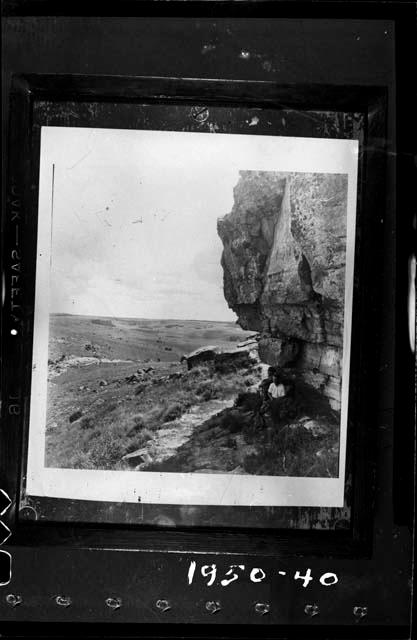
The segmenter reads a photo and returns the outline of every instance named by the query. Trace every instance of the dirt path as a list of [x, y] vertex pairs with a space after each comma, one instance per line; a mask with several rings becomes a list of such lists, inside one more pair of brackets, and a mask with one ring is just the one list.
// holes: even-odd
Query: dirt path
[[[149, 463], [160, 463], [175, 455], [178, 449], [190, 439], [195, 429], [200, 425], [213, 416], [226, 408], [233, 406], [235, 395], [222, 400], [214, 399], [192, 407], [184, 414], [176, 420], [168, 423], [162, 428], [157, 430], [153, 439], [148, 442], [146, 446], [130, 455], [133, 457], [139, 452], [147, 451], [149, 458], [143, 463], [135, 467], [139, 470], [145, 470]], [[147, 458], [146, 453], [143, 457]]]

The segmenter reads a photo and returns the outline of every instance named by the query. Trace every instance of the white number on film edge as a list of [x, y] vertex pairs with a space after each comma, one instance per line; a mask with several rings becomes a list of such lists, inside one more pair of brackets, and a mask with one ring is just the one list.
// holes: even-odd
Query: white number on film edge
[[228, 579], [224, 578], [226, 579], [221, 580], [221, 585], [223, 586], [227, 586], [239, 578], [238, 574], [233, 570], [238, 568], [242, 570], [242, 572], [245, 568], [245, 565], [230, 565], [230, 569], [226, 572], [225, 576], [232, 575], [232, 577]]
[[[225, 574], [225, 578], [219, 583], [224, 587], [238, 580], [239, 576], [236, 569], [245, 570], [245, 565], [234, 565], [229, 565], [229, 569]], [[212, 586], [216, 580], [217, 572], [217, 567], [214, 563], [210, 565], [202, 565], [200, 572], [203, 577], [209, 578], [206, 586]], [[337, 575], [332, 572], [327, 572], [322, 574], [318, 581], [324, 586], [331, 586], [336, 584], [339, 580]], [[250, 580], [255, 583], [261, 582], [266, 578], [266, 574], [264, 570], [258, 567], [253, 567], [250, 573]], [[298, 569], [294, 575], [294, 580], [303, 580], [303, 588], [306, 588], [313, 579], [310, 568], [308, 568], [303, 576]], [[191, 561], [188, 571], [188, 585], [192, 584], [197, 566], [195, 561]], [[280, 570], [278, 573], [282, 575], [287, 573]]]

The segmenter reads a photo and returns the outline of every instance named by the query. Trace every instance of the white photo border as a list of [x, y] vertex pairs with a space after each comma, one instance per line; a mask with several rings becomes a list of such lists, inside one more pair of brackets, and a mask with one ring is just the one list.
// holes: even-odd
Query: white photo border
[[[28, 496], [94, 501], [178, 505], [326, 507], [343, 507], [344, 499], [351, 340], [359, 142], [354, 140], [234, 134], [224, 134], [62, 127], [41, 127], [41, 144], [33, 349], [26, 490]], [[51, 238], [51, 207], [52, 167], [60, 165], [70, 166], [89, 151], [93, 151], [85, 161], [108, 166], [108, 159], [94, 156], [94, 142], [106, 145], [109, 159], [116, 144], [146, 144], [158, 154], [169, 147], [175, 156], [175, 149], [182, 149], [175, 161], [186, 163], [195, 157], [196, 148], [204, 149], [204, 156], [220, 157], [240, 170], [348, 174], [344, 325], [339, 462], [339, 476], [335, 478], [283, 477], [212, 473], [166, 473], [139, 471], [105, 471], [50, 468], [45, 467], [45, 432], [46, 428]]]

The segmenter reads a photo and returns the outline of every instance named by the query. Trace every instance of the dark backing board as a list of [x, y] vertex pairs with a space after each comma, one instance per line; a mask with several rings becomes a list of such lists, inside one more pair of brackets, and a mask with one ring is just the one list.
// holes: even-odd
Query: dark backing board
[[[410, 557], [411, 536], [403, 510], [400, 521], [393, 513], [393, 424], [394, 336], [395, 250], [392, 240], [396, 225], [395, 204], [395, 119], [394, 24], [391, 20], [363, 22], [357, 12], [352, 21], [278, 20], [257, 21], [198, 19], [174, 20], [79, 18], [8, 18], [4, 25], [8, 42], [6, 53], [6, 84], [13, 73], [93, 73], [182, 77], [216, 77], [298, 83], [354, 84], [386, 86], [388, 99], [386, 206], [382, 226], [382, 304], [385, 310], [382, 331], [386, 339], [378, 343], [380, 354], [376, 416], [377, 434], [372, 546], [360, 553], [344, 549], [326, 558], [335, 538], [324, 537], [317, 547], [296, 536], [281, 533], [274, 536], [274, 552], [261, 540], [253, 541], [252, 556], [245, 556], [246, 564], [263, 567], [269, 576], [281, 568], [284, 556], [289, 573], [311, 567], [314, 576], [330, 570], [339, 574], [337, 589], [320, 587], [317, 581], [305, 589], [298, 582], [291, 583], [291, 605], [281, 606], [282, 586], [269, 587], [269, 581], [240, 588], [238, 580], [227, 589], [210, 590], [197, 583], [190, 589], [186, 586], [186, 568], [195, 556], [186, 552], [195, 549], [199, 563], [214, 561], [203, 552], [215, 548], [219, 553], [214, 562], [229, 564], [229, 553], [247, 549], [244, 536], [214, 534], [199, 544], [197, 534], [175, 531], [148, 531], [139, 537], [135, 531], [118, 546], [125, 551], [112, 550], [112, 531], [84, 530], [70, 526], [58, 527], [46, 537], [29, 523], [13, 534], [7, 546], [14, 558], [12, 582], [2, 590], [1, 618], [11, 621], [46, 620], [55, 622], [116, 620], [120, 622], [186, 622], [216, 625], [224, 635], [222, 624], [279, 624], [283, 634], [291, 633], [283, 625], [292, 623], [294, 635], [303, 633], [297, 625], [304, 625], [304, 634], [324, 633], [321, 625], [339, 625], [339, 629], [326, 632], [342, 636], [341, 625], [355, 626], [347, 634], [374, 636], [378, 624], [389, 637], [407, 637], [409, 615]], [[126, 605], [113, 613], [105, 604], [105, 598], [117, 595], [123, 598]], [[253, 606], [268, 597], [272, 606], [270, 615], [258, 615]], [[54, 595], [70, 595], [74, 602], [69, 608], [56, 605]], [[205, 607], [205, 601], [219, 599], [223, 607], [213, 616]], [[15, 608], [5, 602], [6, 594], [21, 594], [24, 602]], [[321, 614], [312, 618], [303, 611], [306, 604], [319, 604]], [[368, 606], [368, 614], [357, 623], [352, 606]], [[165, 598], [171, 600], [171, 612], [161, 613], [155, 601]], [[180, 555], [150, 553], [148, 549], [183, 549]], [[406, 492], [412, 477], [405, 467], [400, 471]], [[395, 430], [401, 444], [410, 419]], [[202, 51], [215, 40], [218, 46], [207, 54]], [[242, 50], [252, 53], [250, 59], [239, 57]], [[15, 520], [13, 510], [8, 510], [9, 525]], [[93, 551], [98, 542], [108, 550]], [[403, 83], [398, 95], [407, 95]], [[398, 176], [406, 192], [404, 176]], [[408, 113], [401, 101], [401, 113]], [[6, 106], [10, 93], [4, 92]]]
[[[179, 86], [172, 80], [174, 99], [159, 105], [154, 96], [148, 96], [156, 101], [150, 104], [132, 103], [112, 103], [109, 96], [105, 102], [76, 102], [35, 100], [33, 107], [32, 141], [34, 174], [33, 195], [36, 201], [41, 126], [57, 126], [190, 131], [220, 133], [249, 133], [253, 135], [279, 135], [308, 137], [354, 138], [360, 141], [360, 175], [363, 169], [365, 112], [357, 113], [273, 108], [277, 99], [294, 106], [298, 91], [300, 104], [303, 99], [301, 88], [290, 93], [280, 89], [275, 97], [272, 86], [268, 95], [264, 88], [247, 91], [248, 97], [254, 104], [246, 107], [233, 104], [229, 106], [218, 106], [216, 96], [223, 91], [225, 102], [239, 99], [239, 89], [233, 90], [213, 84], [212, 92], [202, 83], [183, 83]], [[43, 521], [100, 522], [104, 523], [149, 524], [176, 526], [220, 526], [310, 529], [350, 529], [352, 458], [350, 453], [346, 483], [347, 501], [344, 509], [250, 508], [193, 507], [161, 505], [128, 505], [36, 498], [22, 494], [20, 518], [32, 520], [36, 511], [36, 520]], [[187, 94], [206, 94], [209, 106], [207, 119], [201, 123], [193, 117], [194, 105], [179, 103], [181, 90], [188, 101]], [[136, 93], [168, 94], [169, 88], [166, 82], [146, 79], [137, 83]], [[91, 78], [88, 91], [94, 92], [94, 86], [101, 87], [105, 81]], [[79, 80], [73, 78], [70, 82], [72, 91], [79, 90]], [[51, 79], [53, 88], [48, 91], [60, 97], [55, 79]], [[361, 91], [357, 90], [357, 107], [361, 106]], [[327, 102], [329, 98], [317, 97], [318, 104]], [[44, 80], [40, 83], [46, 92], [49, 81]], [[126, 92], [127, 82], [120, 86], [120, 93]], [[341, 97], [336, 97], [340, 102], [340, 108], [347, 108]], [[362, 223], [358, 214], [358, 240]], [[262, 99], [269, 100], [270, 104], [262, 105]], [[108, 92], [111, 88], [111, 81], [107, 79]], [[360, 278], [356, 277], [357, 289]], [[354, 428], [349, 441], [354, 437]], [[214, 96], [216, 103], [210, 104]], [[255, 102], [257, 93], [260, 98]], [[352, 389], [355, 384], [353, 375]]]
[[[259, 115], [256, 136], [268, 132], [304, 135], [311, 137], [358, 138], [360, 145], [356, 272], [354, 290], [352, 367], [349, 415], [348, 474], [346, 480], [346, 504], [343, 509], [225, 508], [133, 506], [78, 501], [23, 498], [19, 506], [19, 517], [23, 520], [42, 520], [143, 524], [174, 526], [227, 526], [272, 528], [333, 529], [340, 531], [334, 539], [336, 547], [368, 544], [371, 527], [370, 513], [375, 433], [375, 419], [370, 398], [377, 399], [374, 380], [376, 345], [373, 339], [378, 331], [378, 290], [374, 285], [380, 247], [377, 217], [384, 204], [377, 197], [377, 185], [384, 174], [385, 91], [378, 88], [311, 86], [279, 86], [274, 83], [252, 83], [148, 78], [138, 78], [28, 75], [16, 77], [13, 84], [11, 162], [10, 166], [12, 191], [24, 193], [26, 217], [22, 235], [27, 273], [25, 298], [5, 300], [7, 305], [21, 309], [12, 313], [9, 331], [16, 330], [23, 336], [20, 368], [17, 364], [17, 353], [6, 351], [5, 365], [14, 361], [15, 379], [9, 378], [9, 396], [18, 395], [23, 399], [23, 411], [14, 416], [16, 420], [23, 420], [27, 433], [31, 365], [30, 356], [36, 251], [35, 245], [40, 128], [42, 124], [131, 128], [135, 127], [184, 130], [225, 130], [232, 134], [250, 128], [254, 112]], [[19, 449], [25, 446], [27, 437], [20, 443], [18, 435], [23, 429], [15, 428], [15, 437], [5, 441], [9, 451], [9, 470], [19, 465]], [[192, 119], [193, 104], [197, 98], [204, 98], [208, 107], [209, 118], [202, 124]], [[28, 162], [22, 163], [20, 149], [27, 144]], [[16, 224], [12, 222], [9, 230], [12, 243], [16, 241]], [[367, 174], [367, 189], [361, 187], [362, 177]], [[18, 339], [7, 343], [13, 349], [19, 345]], [[10, 487], [15, 484], [14, 471], [9, 476]], [[75, 95], [80, 102], [68, 102], [67, 97]], [[349, 518], [352, 500], [354, 504], [353, 519]], [[274, 546], [272, 537], [263, 543]], [[320, 546], [320, 539], [316, 536], [313, 544]], [[364, 386], [368, 389], [366, 397], [361, 393]], [[252, 534], [250, 547], [257, 542]]]

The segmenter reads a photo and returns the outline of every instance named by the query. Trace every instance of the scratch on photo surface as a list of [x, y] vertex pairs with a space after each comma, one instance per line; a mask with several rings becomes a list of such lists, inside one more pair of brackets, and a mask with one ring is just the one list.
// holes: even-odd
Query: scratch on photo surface
[[92, 149], [91, 149], [78, 160], [75, 164], [68, 168], [68, 170], [72, 170], [73, 169], [80, 163], [84, 160], [92, 153]]
[[[150, 548], [142, 548], [141, 546], [131, 547], [100, 547], [101, 550], [108, 551], [110, 550], [115, 551], [123, 552], [130, 551], [128, 552], [150, 553], [154, 553], [158, 554], [161, 553], [181, 555], [200, 555], [204, 552], [204, 555], [210, 555], [217, 556], [225, 554], [223, 551], [209, 551], [179, 550], [180, 549], [169, 550], [162, 548], [148, 549]], [[239, 551], [227, 551], [228, 556], [240, 556], [243, 554]], [[257, 555], [268, 555], [268, 553], [260, 553]]]
[[223, 499], [225, 494], [229, 488], [234, 479], [231, 475], [228, 479], [228, 480], [227, 484], [222, 493], [221, 500], [220, 498], [219, 504], [220, 506], [223, 505]]
[[76, 212], [76, 211], [73, 210], [72, 212], [78, 220], [78, 221], [82, 223], [86, 221], [82, 220]]
[[[101, 223], [105, 224], [109, 227], [112, 227], [111, 223], [109, 223], [107, 219], [101, 219], [99, 215], [98, 214], [105, 210], [100, 210], [96, 212], [94, 212], [94, 214]], [[108, 208], [105, 209], [108, 210]]]

